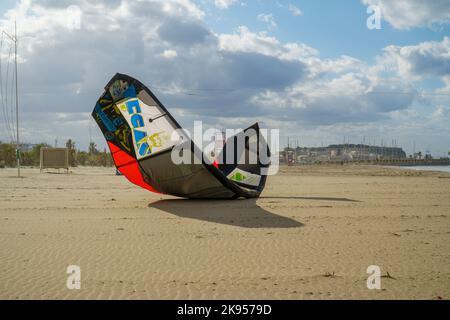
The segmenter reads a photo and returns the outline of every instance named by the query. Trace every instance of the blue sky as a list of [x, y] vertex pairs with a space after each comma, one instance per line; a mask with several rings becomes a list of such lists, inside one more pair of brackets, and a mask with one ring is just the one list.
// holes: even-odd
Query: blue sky
[[[257, 120], [269, 127], [281, 129], [282, 145], [289, 136], [298, 137], [303, 145], [316, 145], [339, 143], [346, 139], [359, 144], [362, 140], [378, 142], [396, 140], [409, 154], [415, 141], [416, 150], [429, 151], [438, 156], [446, 155], [450, 148], [450, 56], [450, 1], [390, 0], [303, 1], [177, 0], [164, 1], [152, 0], [135, 1], [107, 0], [88, 1], [74, 0], [5, 0], [0, 2], [0, 25], [9, 31], [17, 19], [22, 42], [19, 50], [21, 89], [21, 131], [25, 141], [34, 142], [74, 139], [80, 148], [87, 148], [90, 131], [99, 147], [105, 145], [103, 137], [90, 118], [90, 112], [103, 87], [115, 72], [128, 73], [150, 86], [179, 121], [188, 128], [196, 119], [217, 127], [244, 127]], [[376, 5], [381, 11], [381, 30], [369, 30], [366, 26], [368, 5]], [[69, 7], [79, 8], [79, 27], [68, 26], [72, 18], [67, 11]], [[0, 117], [0, 140], [9, 140], [4, 118]]]
[[11, 0], [5, 0], [0, 3], [0, 11], [3, 15], [6, 11], [7, 10], [13, 8], [16, 2], [17, 1]]
[[[434, 30], [424, 27], [413, 28], [409, 30], [397, 30], [383, 20], [381, 30], [369, 30], [366, 26], [366, 21], [369, 15], [366, 11], [368, 7], [358, 0], [347, 0], [343, 1], [329, 0], [285, 1], [258, 1], [246, 1], [244, 5], [236, 4], [225, 10], [218, 10], [212, 2], [198, 1], [199, 5], [204, 7], [211, 14], [206, 16], [207, 24], [216, 32], [226, 33], [235, 30], [238, 26], [245, 25], [254, 30], [265, 31], [284, 42], [291, 42], [300, 41], [319, 50], [322, 58], [335, 58], [341, 55], [348, 55], [369, 61], [385, 47], [392, 44], [403, 46], [415, 44], [419, 42], [433, 40], [441, 40], [445, 36], [450, 34], [450, 27], [446, 25], [441, 25]], [[261, 13], [272, 14], [278, 26], [267, 31], [267, 24], [258, 20], [257, 15]], [[294, 16], [288, 9], [290, 4], [299, 8], [304, 13], [300, 16]]]

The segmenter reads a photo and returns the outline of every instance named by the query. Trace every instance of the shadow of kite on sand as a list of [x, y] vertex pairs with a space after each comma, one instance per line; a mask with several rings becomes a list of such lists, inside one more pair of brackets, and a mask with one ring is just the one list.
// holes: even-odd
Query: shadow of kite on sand
[[256, 199], [231, 200], [200, 200], [178, 199], [165, 199], [148, 204], [148, 208], [155, 208], [182, 218], [186, 218], [247, 228], [298, 228], [303, 226], [303, 224], [293, 219], [277, 215], [262, 208], [256, 203]]

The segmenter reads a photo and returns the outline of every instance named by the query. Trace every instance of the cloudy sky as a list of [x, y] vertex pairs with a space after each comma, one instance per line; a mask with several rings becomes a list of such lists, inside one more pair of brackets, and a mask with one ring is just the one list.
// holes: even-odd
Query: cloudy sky
[[[286, 144], [287, 136], [296, 137], [302, 145], [317, 146], [348, 141], [391, 145], [393, 140], [410, 154], [415, 141], [416, 151], [431, 151], [435, 156], [446, 155], [450, 148], [450, 0], [371, 0], [321, 1], [215, 0], [132, 1], [110, 0], [26, 0], [18, 1], [2, 0], [0, 6], [0, 28], [13, 33], [14, 20], [17, 20], [19, 37], [20, 128], [23, 141], [35, 143], [43, 141], [53, 144], [57, 138], [60, 145], [69, 138], [74, 139], [80, 148], [86, 148], [91, 137], [101, 148], [105, 145], [103, 137], [90, 117], [90, 113], [105, 84], [117, 72], [129, 74], [146, 83], [185, 127], [192, 127], [193, 120], [202, 120], [209, 125], [219, 128], [242, 128], [258, 120], [268, 127], [281, 129], [282, 145]], [[6, 92], [10, 43], [3, 35], [1, 47], [2, 69], [2, 93]], [[369, 5], [377, 5], [381, 12], [381, 29], [369, 29], [366, 22], [370, 15], [366, 12]], [[0, 118], [0, 140], [8, 141], [10, 135], [3, 111]], [[8, 114], [9, 101], [2, 100]]]

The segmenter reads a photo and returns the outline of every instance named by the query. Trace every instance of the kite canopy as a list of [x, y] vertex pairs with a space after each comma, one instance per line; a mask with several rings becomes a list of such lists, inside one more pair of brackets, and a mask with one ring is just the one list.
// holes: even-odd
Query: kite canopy
[[[150, 90], [137, 80], [123, 74], [116, 74], [105, 87], [105, 91], [98, 100], [93, 111], [92, 115], [99, 126], [106, 139], [117, 169], [131, 182], [150, 191], [188, 198], [221, 199], [232, 199], [241, 197], [250, 198], [258, 198], [264, 187], [267, 177], [261, 172], [269, 166], [261, 164], [259, 150], [261, 146], [267, 148], [266, 153], [270, 155], [266, 141], [259, 135], [259, 127], [257, 123], [227, 140], [223, 148], [222, 157], [226, 159], [227, 144], [231, 143], [235, 152], [233, 159], [223, 164], [211, 163], [205, 160], [202, 151], [191, 141], [184, 140], [183, 145], [187, 146], [183, 151], [188, 150], [190, 163], [177, 164], [172, 161], [171, 154], [174, 148], [179, 147], [181, 142], [171, 140], [183, 129]], [[248, 159], [250, 153], [257, 157], [257, 161], [252, 164], [236, 160], [242, 158], [242, 154], [236, 154], [237, 144], [230, 142], [239, 140], [239, 135], [244, 135], [245, 145], [243, 158]], [[250, 140], [256, 140], [258, 148], [254, 150], [249, 144]]]

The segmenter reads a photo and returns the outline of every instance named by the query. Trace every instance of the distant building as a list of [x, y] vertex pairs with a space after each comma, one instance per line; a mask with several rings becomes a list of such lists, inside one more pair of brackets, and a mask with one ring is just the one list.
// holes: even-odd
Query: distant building
[[280, 161], [287, 163], [309, 163], [319, 161], [323, 162], [332, 161], [348, 161], [369, 160], [392, 159], [406, 159], [406, 154], [402, 148], [392, 147], [372, 146], [360, 144], [339, 144], [337, 145], [330, 145], [327, 147], [308, 147], [286, 148], [280, 157]]
[[414, 153], [413, 158], [417, 160], [423, 159], [422, 158], [422, 153], [420, 152], [416, 152], [418, 153]]

